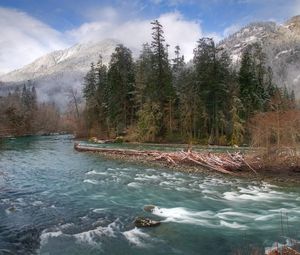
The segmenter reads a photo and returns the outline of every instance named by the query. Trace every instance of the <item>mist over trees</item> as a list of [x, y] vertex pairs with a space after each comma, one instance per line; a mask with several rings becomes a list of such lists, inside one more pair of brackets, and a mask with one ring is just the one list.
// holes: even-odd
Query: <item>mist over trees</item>
[[61, 117], [58, 108], [52, 103], [38, 103], [37, 93], [34, 85], [29, 80], [28, 84], [24, 84], [22, 89], [17, 88], [15, 91], [11, 92], [6, 96], [0, 97], [0, 132], [9, 135], [22, 135], [43, 134], [53, 132], [57, 132], [61, 127]]
[[101, 56], [97, 65], [92, 64], [90, 70], [85, 77], [83, 93], [86, 101], [85, 116], [89, 136], [96, 136], [108, 138], [122, 136], [131, 141], [162, 142], [193, 142], [207, 144], [229, 145], [249, 143], [251, 138], [251, 129], [249, 125], [260, 114], [272, 114], [279, 109], [273, 106], [276, 100], [281, 102], [284, 112], [295, 108], [296, 104], [293, 92], [285, 89], [279, 89], [273, 80], [271, 68], [267, 66], [265, 54], [259, 44], [249, 45], [243, 52], [240, 69], [236, 71], [232, 67], [231, 61], [225, 50], [217, 47], [212, 38], [201, 38], [197, 43], [192, 62], [186, 63], [180, 52], [180, 46], [175, 47], [175, 59], [170, 59], [168, 54], [170, 49], [165, 40], [163, 27], [156, 19], [152, 23], [152, 41], [143, 45], [139, 58], [134, 61], [130, 50], [123, 45], [118, 45], [113, 53], [108, 67], [102, 64]]
[[[300, 139], [300, 130], [296, 127], [300, 122], [294, 92], [277, 86], [273, 78], [273, 72], [266, 62], [266, 56], [259, 44], [255, 43], [246, 47], [243, 52], [239, 70], [234, 69], [231, 60], [225, 50], [217, 46], [212, 38], [200, 38], [194, 50], [194, 58], [187, 64], [178, 45], [172, 50], [166, 42], [162, 25], [156, 19], [152, 23], [152, 42], [143, 44], [139, 57], [134, 60], [130, 49], [121, 44], [115, 48], [108, 66], [104, 65], [100, 55], [97, 63], [91, 63], [90, 69], [84, 78], [83, 91], [84, 105], [80, 97], [80, 92], [72, 89], [66, 94], [67, 108], [63, 114], [54, 103], [39, 103], [35, 87], [31, 82], [1, 98], [0, 103], [0, 130], [9, 130], [13, 135], [40, 134], [61, 131], [74, 131], [77, 137], [97, 137], [108, 139], [120, 136], [129, 141], [154, 142], [177, 142], [224, 145], [254, 144], [258, 146], [275, 144], [298, 143]], [[169, 53], [174, 49], [174, 58], [170, 60]], [[285, 123], [291, 123], [292, 129], [285, 128]], [[293, 121], [287, 121], [292, 115]]]

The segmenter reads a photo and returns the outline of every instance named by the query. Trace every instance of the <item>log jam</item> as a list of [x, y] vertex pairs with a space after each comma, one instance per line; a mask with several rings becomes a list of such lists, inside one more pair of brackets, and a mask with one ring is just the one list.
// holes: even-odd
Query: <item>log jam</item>
[[170, 165], [177, 166], [183, 165], [184, 166], [195, 166], [213, 171], [219, 172], [224, 174], [235, 175], [237, 171], [244, 169], [252, 170], [255, 174], [257, 172], [245, 161], [244, 157], [240, 152], [230, 153], [213, 153], [209, 152], [207, 153], [191, 151], [192, 150], [183, 151], [165, 152], [154, 150], [138, 150], [128, 149], [106, 148], [96, 147], [84, 145], [77, 143], [74, 144], [74, 149], [80, 152], [90, 152], [107, 154], [116, 155], [121, 155], [131, 157], [143, 157], [150, 161], [157, 161], [164, 162]]

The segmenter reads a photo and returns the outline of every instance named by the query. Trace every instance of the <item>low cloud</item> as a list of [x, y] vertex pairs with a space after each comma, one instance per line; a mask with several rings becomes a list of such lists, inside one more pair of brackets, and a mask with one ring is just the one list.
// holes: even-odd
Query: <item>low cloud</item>
[[[0, 74], [19, 68], [52, 51], [65, 48], [77, 43], [81, 43], [106, 39], [115, 39], [122, 43], [136, 52], [139, 52], [143, 43], [151, 41], [151, 19], [138, 18], [129, 20], [125, 20], [119, 11], [111, 7], [102, 8], [98, 14], [97, 9], [90, 13], [90, 18], [95, 17], [99, 18], [95, 21], [88, 22], [72, 30], [60, 32], [23, 12], [17, 10], [0, 7], [0, 25], [1, 29], [0, 46]], [[172, 58], [175, 45], [180, 45], [181, 49], [187, 60], [192, 58], [194, 48], [198, 39], [203, 36], [200, 23], [198, 21], [185, 19], [180, 12], [169, 12], [158, 17], [164, 28], [166, 41], [170, 46], [169, 51]]]
[[23, 12], [17, 10], [0, 7], [0, 25], [1, 29], [0, 44], [0, 73], [4, 73], [26, 65], [43, 55], [54, 50], [65, 48], [68, 45], [64, 41], [62, 34], [36, 19]]
[[[124, 22], [118, 22], [123, 19], [121, 19], [116, 16], [108, 21], [104, 20], [98, 20], [100, 21], [86, 23], [75, 29], [67, 32], [68, 36], [79, 42], [94, 41], [100, 40], [108, 38], [111, 39], [115, 39], [121, 42], [130, 48], [135, 49], [140, 49], [143, 43], [151, 41], [151, 20], [143, 19], [137, 19]], [[196, 21], [187, 20], [178, 12], [171, 12], [161, 15], [158, 19], [163, 26], [165, 34], [166, 41], [170, 46], [171, 57], [174, 47], [178, 44], [181, 48], [183, 53], [187, 59], [191, 59], [197, 41], [203, 34], [200, 23]], [[111, 8], [108, 12], [112, 12]]]

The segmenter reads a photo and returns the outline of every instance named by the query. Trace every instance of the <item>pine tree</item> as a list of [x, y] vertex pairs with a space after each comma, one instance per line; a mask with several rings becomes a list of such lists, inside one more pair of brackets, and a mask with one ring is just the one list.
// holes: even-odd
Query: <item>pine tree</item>
[[249, 50], [246, 50], [243, 54], [242, 56], [241, 65], [239, 73], [240, 94], [240, 96], [245, 110], [241, 115], [242, 119], [247, 119], [253, 111], [252, 108], [252, 92], [254, 89], [254, 73], [253, 73], [251, 56]]
[[144, 103], [148, 100], [154, 100], [154, 98], [151, 94], [150, 92], [152, 92], [154, 86], [153, 83], [153, 74], [152, 76], [153, 71], [152, 66], [153, 54], [149, 44], [145, 43], [147, 44], [143, 44], [142, 50], [138, 60], [137, 61], [135, 65], [135, 107], [137, 108], [141, 108]]
[[83, 95], [86, 100], [88, 103], [92, 103], [96, 90], [96, 74], [95, 67], [94, 63], [92, 63], [89, 71], [84, 78], [84, 82]]
[[198, 109], [203, 109], [202, 101], [198, 94], [198, 90], [196, 81], [196, 73], [193, 67], [184, 67], [180, 73], [178, 81], [179, 86], [177, 88], [179, 100], [179, 105], [178, 110], [181, 135], [186, 141], [191, 142], [199, 137], [199, 132], [201, 128], [199, 126], [199, 121], [203, 118], [202, 112]]
[[109, 114], [109, 118], [117, 135], [124, 132], [128, 126], [132, 125], [135, 116], [134, 109], [133, 104], [134, 106], [134, 64], [132, 58], [132, 54], [130, 50], [122, 45], [118, 45], [116, 48], [114, 53], [112, 54], [108, 72], [108, 81], [109, 85], [108, 89], [109, 101], [108, 106]]
[[164, 137], [168, 130], [171, 134], [173, 129], [172, 125], [173, 105], [175, 96], [174, 89], [172, 85], [172, 77], [170, 65], [168, 57], [167, 48], [164, 44], [165, 40], [162, 26], [157, 19], [150, 23], [152, 24], [152, 38], [151, 47], [153, 54], [152, 64], [153, 70], [153, 84], [152, 91], [150, 91], [152, 99], [157, 102], [160, 107], [161, 116], [166, 116], [160, 122], [160, 126], [158, 136]]
[[199, 109], [202, 113], [202, 120], [198, 120], [203, 123], [199, 125], [203, 127], [201, 133], [205, 135], [209, 140], [210, 143], [219, 143], [221, 137], [225, 134], [226, 120], [226, 114], [224, 111], [228, 97], [228, 88], [230, 80], [230, 70], [229, 72], [230, 61], [228, 55], [220, 52], [220, 49], [216, 48], [214, 41], [210, 38], [203, 38], [198, 41], [198, 45], [194, 51], [194, 61], [196, 74], [197, 92], [203, 103], [203, 108]]
[[94, 64], [92, 63], [90, 69], [84, 78], [84, 80], [83, 95], [86, 101], [86, 112], [87, 124], [89, 132], [89, 136], [90, 134], [94, 124], [97, 119], [97, 101], [95, 96], [96, 94], [96, 72]]
[[108, 85], [108, 72], [107, 67], [103, 64], [102, 60], [102, 56], [100, 54], [99, 59], [95, 69], [96, 84], [95, 93], [95, 97], [97, 108], [97, 124], [99, 131], [97, 132], [102, 133], [106, 132], [108, 137], [109, 137], [109, 133], [110, 125], [108, 115], [109, 96]]
[[185, 64], [184, 60], [184, 56], [182, 55], [181, 54], [181, 50], [179, 45], [178, 45], [176, 46], [175, 47], [175, 57], [176, 58], [172, 59], [173, 64], [172, 67], [173, 76], [175, 73], [175, 75], [179, 72], [181, 71]]
[[272, 79], [272, 70], [266, 67], [265, 55], [262, 50], [261, 45], [255, 44], [247, 47], [243, 53], [239, 75], [240, 89], [240, 93], [242, 102], [244, 107], [244, 111], [242, 114], [242, 118], [246, 120], [248, 119], [256, 112], [267, 110], [269, 102], [271, 97], [274, 92], [274, 87]]

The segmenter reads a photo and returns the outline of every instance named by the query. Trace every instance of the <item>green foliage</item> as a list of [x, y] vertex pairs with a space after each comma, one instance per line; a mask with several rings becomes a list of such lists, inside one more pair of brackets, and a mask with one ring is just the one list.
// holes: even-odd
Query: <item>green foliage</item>
[[124, 132], [128, 126], [132, 124], [134, 119], [133, 95], [134, 87], [134, 66], [132, 58], [132, 54], [130, 50], [122, 45], [118, 45], [116, 48], [114, 53], [112, 54], [108, 72], [108, 114], [110, 122], [113, 128], [117, 134]]
[[138, 112], [138, 124], [137, 122], [138, 131], [137, 129], [139, 140], [141, 141], [154, 142], [156, 139], [160, 131], [160, 127], [163, 115], [161, 111], [160, 105], [156, 103], [147, 101]]
[[271, 69], [266, 67], [265, 56], [260, 45], [255, 44], [247, 47], [242, 55], [241, 66], [239, 73], [240, 92], [240, 96], [242, 103], [244, 107], [244, 111], [241, 113], [241, 117], [245, 120], [249, 119], [254, 113], [266, 110], [269, 102], [274, 93], [274, 87], [272, 79], [272, 73]]
[[270, 111], [275, 107], [295, 107], [295, 94], [285, 89], [281, 91], [273, 83], [273, 76], [272, 71], [266, 64], [266, 57], [259, 44], [254, 44], [246, 48], [242, 55], [241, 66], [237, 73], [232, 68], [230, 58], [224, 50], [217, 47], [212, 38], [202, 38], [197, 42], [192, 63], [186, 64], [178, 46], [175, 47], [175, 57], [170, 61], [168, 54], [168, 46], [165, 42], [163, 27], [158, 20], [153, 20], [152, 25], [152, 44], [144, 44], [139, 58], [134, 62], [130, 50], [122, 45], [118, 45], [111, 57], [108, 68], [102, 64], [101, 59], [96, 67], [92, 65], [84, 80], [84, 94], [86, 101], [86, 112], [90, 127], [96, 129], [102, 136], [104, 132], [109, 136], [125, 135], [124, 139], [146, 141], [182, 141], [187, 142], [226, 145], [239, 145], [249, 141], [249, 137], [246, 124], [251, 117], [258, 112]]
[[[46, 132], [49, 130], [48, 123], [51, 123], [52, 127], [59, 117], [58, 115], [56, 119], [51, 116], [47, 115], [54, 107], [43, 104], [39, 104], [37, 100], [37, 95], [36, 90], [34, 84], [29, 80], [28, 83], [23, 85], [21, 92], [18, 87], [13, 93], [9, 93], [7, 96], [1, 97], [0, 104], [0, 129], [9, 129], [8, 133], [11, 133], [11, 135], [19, 135], [34, 134], [40, 132]], [[56, 126], [50, 131], [57, 131]]]

